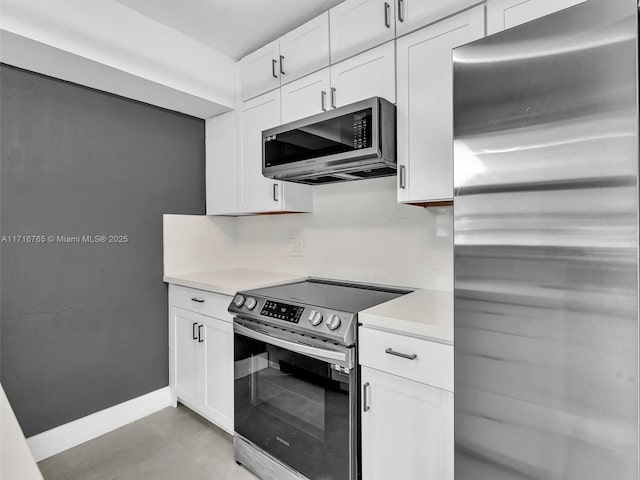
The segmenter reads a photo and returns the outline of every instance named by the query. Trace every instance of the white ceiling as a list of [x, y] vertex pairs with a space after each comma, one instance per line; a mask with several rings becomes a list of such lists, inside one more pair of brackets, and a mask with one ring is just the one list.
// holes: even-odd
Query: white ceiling
[[114, 0], [153, 19], [185, 34], [233, 58], [238, 59], [337, 4], [343, 0], [163, 0]]

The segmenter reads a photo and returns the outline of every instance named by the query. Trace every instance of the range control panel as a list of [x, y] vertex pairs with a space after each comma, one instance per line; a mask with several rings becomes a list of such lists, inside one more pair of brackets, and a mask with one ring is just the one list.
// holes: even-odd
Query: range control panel
[[356, 316], [352, 313], [341, 312], [320, 307], [316, 307], [285, 302], [275, 299], [256, 297], [240, 292], [234, 297], [228, 310], [232, 314], [257, 320], [266, 323], [313, 336], [330, 340], [340, 344], [349, 345], [355, 343]]
[[304, 307], [277, 302], [266, 299], [260, 312], [260, 315], [278, 319], [293, 323], [298, 323], [304, 311]]

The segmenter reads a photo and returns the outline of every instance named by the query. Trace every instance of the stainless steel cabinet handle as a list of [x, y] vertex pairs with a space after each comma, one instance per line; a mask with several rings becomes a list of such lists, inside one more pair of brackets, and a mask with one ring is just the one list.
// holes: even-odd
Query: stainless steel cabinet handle
[[332, 87], [331, 88], [331, 95], [330, 99], [331, 103], [331, 108], [336, 108], [336, 88]]
[[384, 7], [385, 26], [389, 28], [391, 27], [390, 18], [390, 5], [387, 1], [386, 3], [385, 1], [384, 6]]
[[397, 15], [399, 22], [404, 22], [404, 0], [398, 0], [397, 3], [398, 12]]
[[404, 165], [400, 165], [399, 176], [399, 186], [402, 190], [406, 188], [406, 174], [405, 167]]
[[193, 340], [197, 340], [196, 327], [198, 325], [197, 322], [194, 322], [192, 325], [192, 338]]
[[285, 57], [281, 55], [280, 56], [280, 73], [283, 75], [285, 75], [284, 67], [283, 64]]
[[418, 358], [417, 354], [407, 354], [399, 352], [394, 351], [392, 348], [386, 348], [385, 353], [403, 358], [411, 360], [414, 360]]
[[277, 202], [279, 199], [279, 191], [278, 184], [274, 184], [273, 187], [273, 201]]
[[368, 402], [368, 392], [370, 385], [369, 381], [363, 384], [363, 411], [366, 412], [370, 410], [370, 406]]
[[276, 59], [272, 59], [272, 75], [274, 78], [278, 78], [277, 74], [276, 73], [276, 65], [277, 61]]
[[203, 299], [201, 299], [194, 297], [190, 299], [193, 301], [199, 303], [203, 303], [206, 301]]
[[198, 328], [198, 343], [201, 343], [205, 340], [202, 337], [202, 329], [203, 325], [199, 325]]
[[322, 111], [327, 111], [326, 104], [326, 91], [322, 90], [324, 91], [321, 91], [321, 107]]

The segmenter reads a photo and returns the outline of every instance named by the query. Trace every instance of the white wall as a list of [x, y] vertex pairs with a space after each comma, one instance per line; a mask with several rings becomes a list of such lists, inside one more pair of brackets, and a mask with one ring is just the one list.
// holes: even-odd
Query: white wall
[[212, 217], [193, 215], [184, 215], [164, 214], [163, 219], [163, 259], [165, 275], [172, 275], [202, 271], [219, 270], [236, 267], [236, 223], [234, 218]]
[[[453, 282], [451, 207], [436, 210], [398, 204], [396, 198], [396, 177], [380, 178], [313, 187], [314, 212], [310, 214], [270, 215], [238, 218], [237, 231], [238, 263], [241, 267], [350, 280], [451, 291]], [[304, 238], [305, 257], [290, 256], [290, 238]]]
[[[395, 176], [384, 178], [313, 187], [314, 212], [309, 214], [264, 215], [235, 218], [165, 215], [165, 273], [183, 273], [235, 267], [429, 289], [451, 291], [453, 283], [452, 207], [431, 209], [397, 204]], [[290, 256], [290, 242], [291, 238], [303, 238], [306, 255], [299, 257]]]

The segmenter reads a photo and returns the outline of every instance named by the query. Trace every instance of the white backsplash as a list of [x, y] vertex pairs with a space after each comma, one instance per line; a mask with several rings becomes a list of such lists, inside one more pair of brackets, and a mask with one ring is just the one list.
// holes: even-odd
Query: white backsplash
[[199, 215], [186, 215], [164, 214], [163, 219], [163, 253], [164, 275], [170, 275], [202, 271], [218, 270], [236, 267], [236, 222], [234, 218], [226, 217], [210, 217]]
[[[396, 177], [383, 178], [313, 187], [314, 212], [310, 214], [265, 215], [231, 218], [209, 217], [190, 217], [189, 225], [199, 221], [203, 225], [196, 228], [197, 234], [184, 235], [185, 246], [180, 244], [180, 229], [188, 225], [177, 228], [177, 216], [165, 216], [165, 238], [171, 237], [171, 247], [165, 246], [165, 272], [178, 273], [209, 269], [236, 267], [402, 286], [451, 291], [453, 283], [452, 207], [426, 208], [398, 204], [396, 198]], [[291, 256], [291, 238], [303, 238], [305, 256]], [[185, 253], [199, 250], [207, 244], [206, 262], [201, 263], [204, 268], [195, 268], [194, 255]], [[177, 261], [170, 259], [175, 253], [181, 255], [183, 260]], [[208, 236], [211, 240], [202, 242], [201, 235]]]

